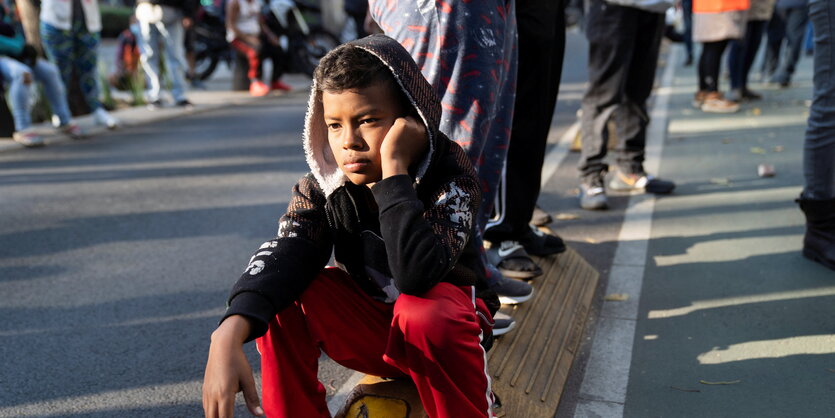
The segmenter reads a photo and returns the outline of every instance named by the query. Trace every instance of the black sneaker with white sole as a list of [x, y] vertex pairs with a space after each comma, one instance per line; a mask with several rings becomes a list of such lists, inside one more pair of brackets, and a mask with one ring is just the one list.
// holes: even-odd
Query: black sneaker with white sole
[[505, 314], [501, 312], [497, 312], [493, 317], [494, 322], [493, 331], [493, 336], [496, 337], [503, 335], [510, 331], [515, 327], [516, 323], [514, 319], [509, 315]]
[[529, 225], [529, 230], [519, 239], [519, 243], [524, 247], [528, 254], [540, 256], [544, 256], [561, 253], [566, 251], [566, 246], [563, 240], [557, 235], [546, 233], [533, 225]]
[[500, 303], [503, 304], [510, 305], [522, 303], [530, 299], [533, 294], [533, 287], [529, 284], [523, 281], [504, 277], [500, 277], [497, 283], [492, 286], [492, 289], [498, 294]]
[[516, 241], [502, 241], [497, 245], [493, 245], [486, 251], [488, 260], [492, 265], [496, 266], [501, 274], [509, 278], [518, 279], [529, 280], [542, 274], [542, 269], [530, 258], [523, 245]]

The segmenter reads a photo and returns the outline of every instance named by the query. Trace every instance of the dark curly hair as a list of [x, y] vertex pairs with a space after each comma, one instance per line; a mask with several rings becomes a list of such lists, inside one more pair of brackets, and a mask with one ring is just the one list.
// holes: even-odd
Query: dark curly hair
[[313, 75], [318, 91], [339, 92], [354, 89], [365, 88], [377, 83], [386, 83], [390, 91], [395, 94], [405, 114], [415, 113], [414, 106], [400, 87], [390, 70], [381, 59], [364, 49], [351, 44], [343, 44], [331, 51], [321, 59]]

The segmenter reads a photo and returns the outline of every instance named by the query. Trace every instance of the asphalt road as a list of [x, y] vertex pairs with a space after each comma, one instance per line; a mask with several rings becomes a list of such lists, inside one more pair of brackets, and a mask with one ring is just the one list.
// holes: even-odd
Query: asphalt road
[[[299, 92], [249, 105], [208, 112], [106, 133], [87, 140], [58, 144], [41, 149], [0, 153], [0, 355], [0, 417], [46, 416], [101, 417], [109, 416], [188, 417], [201, 415], [200, 389], [210, 334], [223, 311], [226, 295], [255, 248], [275, 234], [278, 216], [285, 210], [290, 188], [307, 169], [300, 141], [307, 94]], [[585, 75], [585, 47], [580, 35], [570, 34], [563, 88], [551, 140], [554, 144], [574, 120]], [[324, 358], [320, 376], [330, 395], [339, 390], [352, 373]], [[560, 196], [555, 189], [542, 191], [546, 206]], [[558, 170], [557, 175], [575, 179], [569, 163]], [[257, 372], [257, 354], [250, 343], [247, 350]], [[247, 415], [239, 402], [238, 415]], [[603, 216], [618, 216], [615, 210]]]
[[[41, 149], [0, 152], [0, 378], [0, 417], [60, 416], [79, 417], [191, 417], [201, 415], [200, 387], [210, 334], [222, 312], [227, 293], [254, 250], [274, 234], [292, 185], [307, 170], [300, 139], [307, 94], [299, 92], [238, 106], [110, 132], [82, 141], [65, 142]], [[586, 78], [586, 46], [580, 34], [570, 32], [559, 99], [549, 142], [549, 167], [539, 205], [560, 218], [551, 227], [602, 274], [584, 338], [567, 381], [557, 416], [645, 417], [650, 416], [825, 416], [832, 408], [833, 323], [831, 309], [835, 291], [832, 272], [799, 257], [803, 217], [792, 202], [802, 183], [800, 152], [811, 82], [810, 61], [802, 61], [795, 86], [786, 90], [754, 84], [767, 95], [765, 101], [747, 105], [736, 115], [706, 115], [692, 109], [689, 103], [695, 89], [694, 68], [683, 68], [675, 60], [656, 95], [670, 101], [652, 136], [647, 166], [680, 185], [673, 195], [660, 198], [611, 193], [609, 211], [591, 212], [577, 208], [576, 153], [561, 153], [562, 139], [575, 121]], [[353, 374], [323, 358], [320, 376], [330, 395], [338, 391]], [[759, 163], [775, 164], [777, 177], [759, 179], [755, 169]], [[605, 301], [610, 292], [627, 293], [628, 301]], [[257, 370], [257, 356], [251, 343], [246, 349]], [[658, 68], [665, 73], [666, 54]], [[248, 416], [241, 405], [237, 416]]]
[[[211, 331], [221, 314], [228, 291], [255, 249], [275, 234], [277, 218], [286, 207], [289, 189], [307, 169], [300, 144], [304, 97], [300, 95], [138, 127], [42, 149], [0, 154], [0, 197], [3, 221], [0, 225], [0, 373], [0, 416], [196, 416], [200, 414], [200, 384]], [[327, 373], [322, 380], [336, 379]]]

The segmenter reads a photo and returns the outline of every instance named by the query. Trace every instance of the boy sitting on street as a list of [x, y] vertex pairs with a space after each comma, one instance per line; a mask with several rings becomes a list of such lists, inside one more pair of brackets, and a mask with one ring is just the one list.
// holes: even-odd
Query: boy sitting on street
[[[294, 188], [288, 210], [279, 221], [278, 237], [262, 245], [232, 290], [224, 319], [212, 335], [203, 388], [203, 406], [207, 417], [232, 416], [236, 391], [241, 391], [252, 414], [274, 417], [329, 417], [325, 389], [316, 377], [320, 350], [345, 367], [382, 377], [410, 377], [417, 387], [425, 411], [432, 417], [491, 417], [492, 396], [484, 349], [490, 347], [492, 319], [484, 300], [494, 303], [497, 297], [486, 289], [478, 250], [470, 239], [481, 193], [477, 178], [464, 151], [438, 130], [442, 105], [405, 48], [389, 37], [374, 35], [340, 46], [324, 57], [316, 70], [305, 123], [304, 146], [310, 171]], [[263, 410], [259, 404], [251, 370], [242, 349], [242, 344], [256, 338], [261, 358]], [[337, 267], [325, 267], [332, 253]]]

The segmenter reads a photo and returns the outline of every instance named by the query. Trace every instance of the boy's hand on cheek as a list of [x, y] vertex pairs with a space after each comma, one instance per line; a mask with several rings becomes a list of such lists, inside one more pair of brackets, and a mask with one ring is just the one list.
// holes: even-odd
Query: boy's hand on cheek
[[397, 119], [389, 130], [384, 139], [380, 149], [382, 170], [382, 177], [387, 178], [395, 175], [408, 174], [409, 166], [421, 158], [428, 146], [428, 139], [426, 129], [423, 124], [413, 117], [408, 116]]

